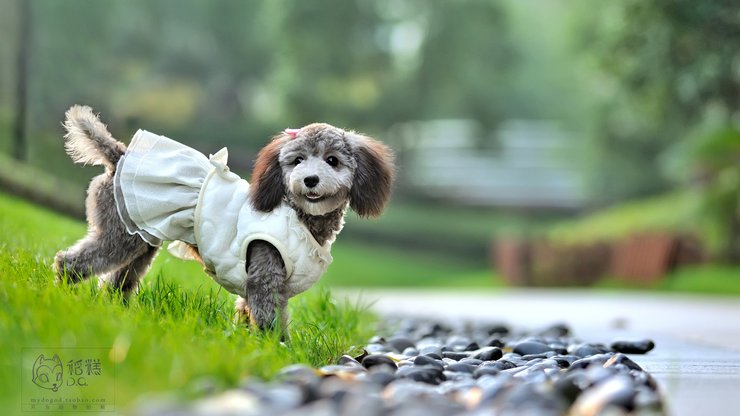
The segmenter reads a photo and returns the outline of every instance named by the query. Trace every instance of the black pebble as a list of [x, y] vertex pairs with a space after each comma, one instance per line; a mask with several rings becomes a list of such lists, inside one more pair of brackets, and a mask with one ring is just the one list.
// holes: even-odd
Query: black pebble
[[606, 368], [622, 364], [631, 370], [643, 370], [640, 366], [628, 357], [621, 353], [617, 353], [605, 362], [603, 365]]
[[477, 367], [478, 366], [483, 363], [483, 361], [479, 359], [473, 358], [464, 358], [459, 361], [459, 363], [463, 364], [467, 364], [472, 365]]
[[571, 361], [566, 358], [564, 358], [560, 356], [556, 356], [551, 358], [557, 362], [559, 367], [564, 369], [570, 367]]
[[613, 342], [610, 347], [613, 351], [622, 353], [631, 354], [644, 354], [652, 350], [655, 346], [654, 341], [647, 339], [643, 339], [645, 340], [631, 341], [621, 340]]
[[472, 342], [466, 346], [464, 350], [465, 351], [474, 351], [480, 349], [480, 345], [476, 342]]
[[383, 371], [374, 371], [370, 372], [368, 376], [371, 382], [383, 386], [385, 386], [392, 382], [395, 378], [393, 372], [389, 371], [381, 370]]
[[644, 386], [654, 391], [658, 391], [658, 385], [654, 378], [648, 373], [644, 371], [637, 370], [633, 370], [629, 372], [633, 377], [636, 383]]
[[494, 324], [496, 325], [491, 325], [485, 328], [484, 330], [490, 335], [498, 334], [499, 335], [507, 335], [510, 333], [510, 329], [506, 326], [504, 325]]
[[503, 370], [510, 369], [517, 367], [518, 366], [514, 363], [510, 361], [504, 360], [500, 360], [496, 362], [494, 366], [498, 367]]
[[584, 343], [569, 347], [569, 353], [581, 357], [586, 357], [605, 353], [611, 351], [603, 345], [597, 344], [592, 344]]
[[414, 342], [409, 339], [405, 337], [393, 337], [388, 340], [387, 343], [389, 345], [399, 353], [403, 352], [406, 348], [415, 348]]
[[533, 341], [525, 341], [519, 343], [513, 348], [513, 352], [517, 354], [523, 355], [539, 354], [551, 351], [551, 348], [547, 345], [539, 342]]
[[369, 343], [374, 344], [372, 343], [385, 344], [386, 342], [385, 338], [379, 336], [373, 336], [369, 341]]
[[571, 334], [571, 330], [567, 325], [563, 324], [555, 324], [540, 331], [540, 336], [551, 337], [562, 337], [567, 336]]
[[582, 358], [572, 362], [568, 371], [586, 368], [592, 365], [602, 365], [611, 358], [612, 354], [599, 354], [591, 356]]
[[477, 367], [473, 365], [461, 363], [457, 363], [455, 364], [451, 364], [446, 367], [446, 371], [459, 372], [468, 373], [472, 374], [476, 369]]
[[443, 373], [443, 372], [435, 368], [429, 367], [416, 367], [404, 373], [403, 378], [407, 378], [419, 382], [430, 384], [437, 385], [446, 380], [446, 378]]
[[491, 347], [484, 349], [477, 353], [473, 355], [473, 358], [479, 359], [483, 361], [491, 361], [500, 359], [503, 355], [503, 351], [497, 347]]
[[459, 352], [447, 351], [442, 352], [444, 358], [454, 359], [452, 360], [458, 361], [464, 358], [467, 358], [471, 355], [469, 353]]
[[549, 358], [555, 355], [555, 353], [551, 351], [548, 351], [548, 352], [536, 354], [530, 354], [521, 356], [522, 360], [529, 361], [537, 359], [544, 359]]
[[489, 337], [485, 342], [484, 341], [485, 346], [496, 347], [503, 348], [505, 344], [504, 343], [498, 335], [497, 335]]
[[419, 353], [418, 349], [414, 348], [406, 348], [401, 354], [407, 357], [414, 357], [419, 355]]
[[390, 358], [384, 355], [380, 354], [373, 354], [365, 357], [362, 361], [362, 365], [366, 368], [370, 368], [381, 365], [386, 366], [393, 369], [393, 370], [397, 369], [396, 363]]
[[439, 369], [440, 371], [444, 369], [443, 365], [437, 360], [433, 358], [426, 356], [422, 355], [416, 357], [413, 362], [415, 366], [429, 366], [434, 367]]
[[550, 347], [552, 351], [553, 351], [557, 354], [564, 355], [568, 353], [567, 348], [567, 347], [556, 344], [549, 344]]
[[569, 373], [554, 382], [553, 388], [569, 404], [573, 403], [584, 388], [588, 386], [588, 382], [585, 377], [583, 370], [578, 370], [580, 371]]
[[483, 363], [479, 368], [494, 368], [500, 371], [506, 370], [518, 367], [515, 363], [504, 359], [500, 359], [502, 360], [487, 362]]
[[338, 360], [338, 364], [340, 365], [357, 366], [361, 365], [359, 361], [348, 355], [344, 355]]
[[[636, 394], [634, 383], [631, 378], [623, 375], [616, 375], [599, 383], [585, 391], [581, 397], [588, 395], [590, 400], [583, 400], [583, 406], [578, 406], [581, 401], [580, 397], [576, 401], [571, 409], [573, 414], [605, 414], [607, 409], [611, 411], [619, 410], [620, 407], [626, 411], [630, 411], [634, 409], [634, 401]], [[617, 414], [625, 414], [625, 412], [617, 412]]]

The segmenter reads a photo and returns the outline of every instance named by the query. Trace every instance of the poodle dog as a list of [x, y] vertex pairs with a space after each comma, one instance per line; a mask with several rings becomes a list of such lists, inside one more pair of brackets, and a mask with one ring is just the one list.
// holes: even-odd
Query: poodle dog
[[322, 275], [331, 261], [330, 248], [344, 224], [344, 216], [348, 206], [362, 217], [375, 217], [381, 214], [390, 196], [394, 173], [392, 150], [382, 143], [366, 136], [322, 123], [314, 123], [299, 129], [286, 129], [261, 150], [256, 158], [251, 185], [228, 170], [226, 148], [207, 158], [202, 153], [168, 138], [142, 130], [136, 133], [128, 147], [114, 138], [89, 106], [73, 106], [66, 113], [65, 149], [75, 163], [104, 165], [106, 171], [93, 179], [87, 191], [86, 210], [89, 227], [87, 235], [71, 247], [56, 254], [54, 267], [58, 280], [76, 282], [98, 275], [100, 282], [127, 295], [135, 291], [164, 241], [173, 241], [169, 248], [177, 257], [199, 260], [207, 273], [224, 288], [238, 296], [236, 303], [237, 317], [261, 329], [279, 327], [286, 332], [288, 299], [310, 288]]

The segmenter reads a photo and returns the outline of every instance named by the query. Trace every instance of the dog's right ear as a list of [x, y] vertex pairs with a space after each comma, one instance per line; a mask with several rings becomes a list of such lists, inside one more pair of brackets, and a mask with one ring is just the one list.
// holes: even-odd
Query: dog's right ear
[[270, 212], [278, 206], [281, 202], [285, 193], [285, 187], [282, 176], [282, 171], [279, 161], [279, 153], [287, 137], [283, 134], [276, 137], [258, 153], [252, 174], [250, 188], [250, 197], [252, 206], [259, 211]]

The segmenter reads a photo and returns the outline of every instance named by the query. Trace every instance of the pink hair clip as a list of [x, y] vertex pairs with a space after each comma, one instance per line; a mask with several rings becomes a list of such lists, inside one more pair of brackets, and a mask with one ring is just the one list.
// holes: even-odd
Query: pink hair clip
[[290, 136], [291, 139], [295, 138], [299, 133], [301, 129], [296, 129], [288, 128], [283, 131], [286, 135]]

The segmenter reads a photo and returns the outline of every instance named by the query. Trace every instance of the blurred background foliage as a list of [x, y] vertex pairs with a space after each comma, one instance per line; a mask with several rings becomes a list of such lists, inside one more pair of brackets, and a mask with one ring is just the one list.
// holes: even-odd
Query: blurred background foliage
[[[609, 230], [694, 225], [711, 237], [718, 257], [738, 261], [740, 226], [739, 207], [740, 6], [733, 0], [616, 0], [607, 4], [585, 0], [518, 1], [514, 0], [276, 0], [272, 1], [122, 0], [0, 0], [0, 151], [38, 170], [33, 179], [42, 183], [43, 173], [82, 189], [92, 172], [72, 165], [62, 151], [60, 122], [71, 103], [88, 104], [101, 113], [115, 136], [125, 141], [140, 127], [183, 141], [208, 154], [228, 145], [233, 169], [247, 177], [256, 151], [277, 131], [319, 120], [359, 130], [389, 142], [399, 155], [399, 186], [386, 217], [375, 223], [354, 222], [347, 228], [348, 242], [364, 249], [376, 243], [413, 249], [453, 265], [464, 274], [485, 268], [491, 239], [510, 234], [544, 234], [565, 217], [567, 240], [587, 240], [600, 233], [598, 219], [575, 224], [573, 218], [608, 206], [630, 214], [606, 216]], [[0, 175], [5, 178], [23, 170], [6, 159]], [[649, 209], [634, 208], [636, 199], [648, 198]], [[661, 201], [691, 201], [681, 205], [650, 202], [665, 195]], [[547, 235], [559, 236], [562, 225]]]

